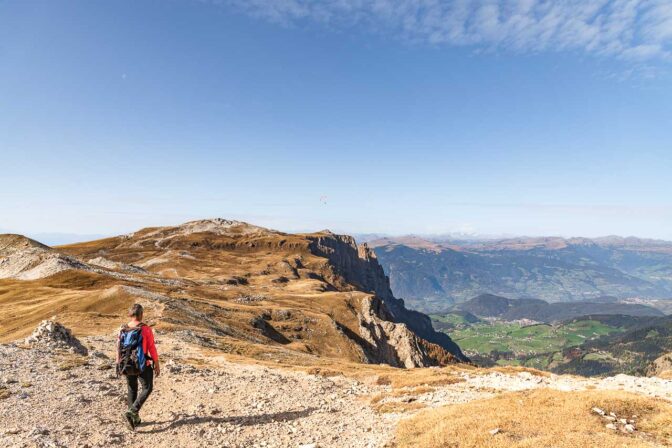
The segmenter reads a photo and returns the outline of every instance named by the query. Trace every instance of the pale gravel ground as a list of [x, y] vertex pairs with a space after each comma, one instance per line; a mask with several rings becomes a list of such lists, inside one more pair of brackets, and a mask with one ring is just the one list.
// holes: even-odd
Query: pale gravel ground
[[[116, 445], [170, 447], [214, 446], [223, 447], [297, 447], [303, 444], [317, 443], [321, 447], [382, 447], [393, 432], [395, 416], [379, 416], [368, 405], [369, 388], [359, 382], [341, 377], [329, 378], [250, 365], [221, 362], [219, 367], [195, 369], [185, 364], [177, 364], [170, 370], [167, 365], [156, 383], [154, 392], [141, 412], [144, 422], [134, 434], [122, 424], [121, 413], [124, 409], [125, 382], [115, 378], [111, 370], [99, 370], [98, 366], [110, 362], [90, 355], [90, 365], [60, 372], [53, 363], [47, 361], [49, 355], [34, 349], [29, 350], [0, 344], [0, 385], [5, 385], [12, 393], [10, 397], [0, 401], [0, 447], [39, 446], [111, 446]], [[179, 341], [158, 338], [159, 346], [174, 356], [192, 356], [193, 352]], [[111, 341], [102, 338], [82, 338], [84, 345], [100, 349]], [[21, 383], [32, 383], [24, 388]], [[17, 381], [5, 384], [7, 379]]]
[[[393, 437], [395, 425], [403, 415], [375, 413], [369, 404], [371, 396], [389, 391], [387, 386], [367, 385], [345, 377], [328, 378], [255, 365], [236, 364], [217, 359], [217, 367], [195, 369], [181, 362], [166, 367], [142, 413], [145, 421], [134, 434], [121, 423], [121, 413], [124, 409], [125, 383], [100, 366], [109, 365], [110, 361], [96, 356], [96, 350], [110, 353], [111, 337], [82, 338], [83, 343], [92, 348], [88, 365], [60, 372], [47, 351], [28, 350], [12, 345], [0, 345], [0, 385], [9, 388], [10, 397], [0, 401], [0, 447], [71, 447], [116, 446], [194, 447], [205, 446], [230, 447], [294, 447], [314, 443], [319, 447], [360, 448], [385, 446]], [[639, 378], [622, 375], [603, 379], [587, 379], [565, 376], [540, 377], [526, 373], [517, 374], [460, 372], [463, 382], [441, 387], [413, 398], [418, 402], [433, 407], [491, 397], [498, 393], [547, 387], [566, 391], [590, 388], [624, 390], [672, 400], [672, 381], [655, 378]], [[159, 349], [175, 358], [199, 357], [197, 353], [182, 342], [171, 337], [158, 336]], [[405, 397], [389, 397], [382, 401], [404, 401]]]

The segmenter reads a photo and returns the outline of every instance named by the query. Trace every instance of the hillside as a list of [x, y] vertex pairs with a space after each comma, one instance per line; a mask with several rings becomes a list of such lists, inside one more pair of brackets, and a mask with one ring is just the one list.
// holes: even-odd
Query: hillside
[[587, 341], [575, 348], [565, 352], [563, 361], [553, 368], [557, 373], [574, 373], [584, 375], [600, 375], [622, 373], [637, 375], [660, 373], [669, 369], [669, 355], [672, 351], [672, 317], [667, 316], [659, 318], [646, 320], [625, 332]]
[[0, 294], [2, 341], [24, 337], [40, 320], [54, 316], [84, 335], [104, 334], [117, 327], [127, 306], [138, 300], [154, 313], [157, 328], [168, 331], [189, 331], [195, 340], [226, 352], [247, 353], [262, 357], [277, 353], [319, 355], [357, 362], [378, 363], [410, 367], [441, 364], [467, 360], [447, 335], [434, 331], [427, 316], [407, 309], [391, 293], [388, 282], [372, 251], [365, 246], [357, 246], [352, 238], [325, 232], [310, 234], [287, 234], [236, 221], [216, 219], [186, 223], [175, 227], [148, 228], [126, 235], [52, 249], [21, 236], [2, 236], [0, 242]]
[[612, 237], [594, 239], [578, 238], [522, 238], [480, 241], [458, 241], [426, 240], [416, 237], [378, 239], [370, 243], [389, 277], [394, 294], [407, 300], [411, 307], [428, 312], [444, 311], [452, 302], [461, 302], [482, 293], [487, 293], [517, 298], [535, 297], [550, 301], [572, 301], [587, 300], [607, 295], [619, 298], [636, 297], [672, 299], [672, 242]]
[[58, 252], [45, 245], [31, 239], [15, 234], [0, 234], [0, 279], [7, 278], [12, 278], [24, 280], [34, 280], [52, 275], [62, 271], [74, 269], [81, 270], [90, 270], [90, 267], [74, 258]]
[[659, 317], [665, 314], [655, 308], [640, 304], [617, 303], [610, 301], [586, 302], [562, 302], [550, 303], [537, 299], [511, 299], [490, 294], [482, 294], [467, 301], [454, 306], [458, 310], [468, 312], [480, 317], [491, 317], [506, 321], [513, 321], [523, 319], [527, 319], [539, 322], [555, 322], [588, 315], [614, 315]]

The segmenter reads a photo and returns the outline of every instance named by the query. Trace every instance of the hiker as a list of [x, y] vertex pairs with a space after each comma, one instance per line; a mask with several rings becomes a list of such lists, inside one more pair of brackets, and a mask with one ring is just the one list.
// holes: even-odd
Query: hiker
[[[129, 408], [123, 415], [130, 428], [134, 430], [141, 422], [139, 411], [153, 390], [153, 383], [154, 375], [159, 376], [160, 372], [159, 359], [154, 340], [152, 328], [143, 323], [143, 307], [139, 304], [134, 304], [130, 309], [128, 315], [132, 320], [121, 327], [117, 341], [117, 375], [125, 375], [127, 383], [127, 401]], [[138, 395], [138, 380], [143, 388]]]

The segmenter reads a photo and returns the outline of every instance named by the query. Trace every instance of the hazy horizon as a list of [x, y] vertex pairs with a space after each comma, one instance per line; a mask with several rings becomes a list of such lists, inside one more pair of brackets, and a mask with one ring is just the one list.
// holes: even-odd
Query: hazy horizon
[[[242, 220], [246, 222], [286, 233], [308, 233], [329, 230], [336, 233], [354, 236], [358, 242], [366, 242], [381, 238], [415, 237], [429, 239], [451, 239], [456, 241], [463, 240], [496, 240], [501, 239], [555, 237], [568, 239], [573, 238], [587, 238], [592, 239], [608, 237], [621, 237], [625, 238], [632, 237], [642, 239], [648, 239], [664, 241], [672, 241], [661, 238], [655, 238], [639, 235], [622, 235], [610, 234], [586, 235], [530, 234], [517, 234], [513, 233], [487, 234], [455, 232], [433, 233], [424, 233], [414, 232], [394, 234], [379, 232], [353, 232], [346, 229], [322, 228], [299, 228], [293, 229], [265, 226], [257, 222]], [[122, 235], [136, 231], [146, 227], [181, 225], [184, 222], [174, 222], [176, 223], [147, 225], [115, 233], [92, 232], [83, 234], [68, 232], [53, 232], [45, 231], [25, 232], [15, 229], [0, 228], [0, 233], [14, 233], [23, 235], [48, 245], [58, 245], [89, 241]], [[200, 219], [211, 219], [209, 218], [196, 218]], [[224, 217], [217, 217], [228, 219]]]

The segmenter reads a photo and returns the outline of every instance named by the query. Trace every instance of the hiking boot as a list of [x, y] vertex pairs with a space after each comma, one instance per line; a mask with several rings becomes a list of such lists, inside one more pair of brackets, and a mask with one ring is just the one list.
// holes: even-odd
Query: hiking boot
[[137, 413], [130, 409], [123, 414], [124, 418], [128, 425], [131, 430], [134, 431], [136, 426], [136, 419], [139, 420]]
[[142, 422], [140, 417], [138, 413], [134, 413], [134, 425], [135, 427], [139, 426]]

